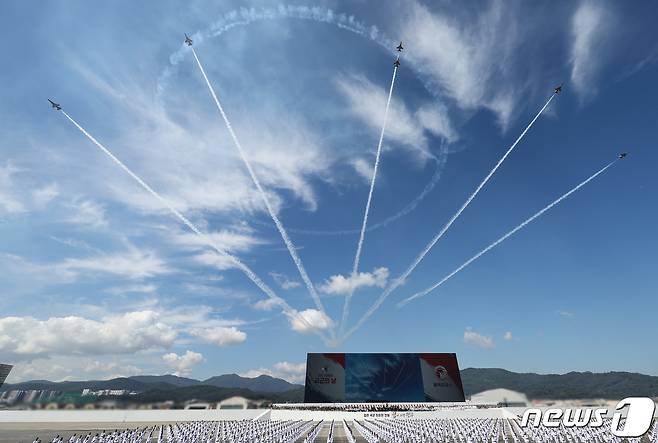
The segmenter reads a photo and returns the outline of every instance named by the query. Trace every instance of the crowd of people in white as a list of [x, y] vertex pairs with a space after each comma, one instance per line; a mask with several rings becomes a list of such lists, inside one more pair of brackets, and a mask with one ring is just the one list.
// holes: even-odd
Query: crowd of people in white
[[[342, 421], [343, 432], [347, 443], [363, 441], [370, 443], [436, 443], [440, 442], [465, 443], [658, 443], [658, 422], [654, 422], [647, 434], [641, 438], [624, 440], [611, 434], [611, 420], [607, 419], [602, 427], [549, 428], [544, 426], [534, 427], [521, 427], [517, 419], [465, 419], [395, 419]], [[304, 443], [325, 442], [317, 439], [324, 429], [329, 428], [325, 443], [333, 443], [335, 422], [313, 421], [240, 420], [242, 421], [186, 422], [96, 433], [74, 434], [69, 437], [57, 436], [47, 443], [292, 443], [297, 442]], [[37, 437], [33, 443], [43, 443]]]
[[567, 428], [563, 426], [552, 428], [543, 426], [522, 428], [518, 420], [502, 419], [426, 419], [424, 420], [365, 420], [361, 422], [355, 421], [355, 427], [368, 443], [393, 442], [417, 443], [424, 442], [485, 443], [602, 443], [643, 442], [658, 443], [658, 422], [654, 422], [648, 433], [642, 438], [625, 440], [614, 436], [611, 431], [611, 420], [607, 418], [602, 427], [597, 428], [587, 427], [577, 427]]
[[357, 412], [391, 412], [424, 411], [459, 410], [481, 408], [490, 405], [478, 405], [461, 402], [455, 403], [448, 402], [434, 403], [425, 402], [423, 403], [327, 403], [317, 404], [301, 403], [291, 404], [289, 403], [272, 405], [272, 409], [318, 411], [334, 411]]

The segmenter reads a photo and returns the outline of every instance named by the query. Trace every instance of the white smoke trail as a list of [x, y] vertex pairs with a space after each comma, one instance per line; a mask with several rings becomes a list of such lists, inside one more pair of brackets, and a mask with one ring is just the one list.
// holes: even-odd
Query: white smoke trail
[[390, 284], [350, 331], [342, 337], [343, 341], [347, 339], [363, 325], [367, 320], [383, 303], [390, 294], [397, 288], [401, 286], [434, 246], [468, 206], [501, 165], [547, 107], [557, 93], [554, 93], [526, 127], [520, 135], [508, 149], [493, 168], [459, 209], [450, 219], [443, 228], [439, 231], [402, 275], [397, 278]]
[[212, 239], [203, 233], [191, 222], [158, 193], [154, 190], [122, 162], [110, 151], [90, 134], [71, 117], [66, 112], [62, 110], [62, 112], [70, 122], [74, 124], [83, 134], [108, 156], [122, 169], [134, 179], [140, 185], [163, 205], [178, 219], [205, 242], [209, 246], [218, 253], [225, 256], [271, 299], [277, 304], [282, 306], [285, 314], [292, 317], [297, 317], [308, 326], [310, 330], [318, 334], [326, 343], [328, 341], [327, 337], [311, 325], [305, 317], [292, 308], [281, 298], [275, 294], [273, 290], [254, 273], [249, 267], [236, 257], [214, 243]]
[[[279, 232], [305, 284], [319, 311], [325, 316], [329, 318], [319, 297], [303, 265], [294, 245], [288, 235], [282, 223], [276, 214], [250, 163], [216, 94], [209, 80], [194, 48], [192, 47], [192, 52], [204, 79], [232, 139], [253, 181], [265, 204], [267, 209]], [[334, 335], [333, 328], [332, 335]]]
[[569, 191], [539, 211], [516, 227], [482, 250], [435, 284], [430, 287], [411, 296], [398, 303], [399, 308], [416, 299], [424, 296], [436, 289], [473, 262], [526, 226], [556, 205], [587, 184], [614, 164], [618, 160], [615, 160]]
[[[394, 65], [393, 73], [385, 109], [383, 123], [377, 148], [374, 167], [373, 174], [368, 195], [358, 242], [352, 269], [352, 279], [356, 276], [358, 272], [359, 265], [368, 219], [369, 212], [376, 180], [377, 173], [380, 160], [382, 145], [388, 118], [389, 110], [398, 67]], [[340, 330], [339, 334], [342, 335], [349, 316], [349, 305], [354, 292], [354, 288], [352, 288], [345, 298], [343, 306], [342, 319], [340, 325]]]

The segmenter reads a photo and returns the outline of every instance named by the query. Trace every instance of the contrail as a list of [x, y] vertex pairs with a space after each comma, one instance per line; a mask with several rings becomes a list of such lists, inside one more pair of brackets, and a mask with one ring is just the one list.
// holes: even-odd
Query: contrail
[[504, 235], [468, 260], [438, 282], [430, 287], [407, 298], [396, 305], [400, 308], [413, 300], [424, 296], [436, 289], [473, 262], [526, 226], [556, 205], [568, 197], [616, 163], [618, 159], [616, 159], [581, 183], [539, 211], [519, 225]]
[[171, 213], [218, 253], [227, 257], [257, 286], [271, 299], [282, 306], [285, 314], [292, 317], [298, 317], [308, 326], [310, 331], [317, 333], [326, 343], [328, 341], [327, 337], [311, 325], [305, 317], [292, 308], [282, 299], [245, 264], [236, 257], [214, 243], [212, 239], [203, 233], [191, 222], [158, 193], [154, 190], [107, 149], [72, 118], [65, 111], [61, 110], [68, 120], [72, 123], [91, 141], [136, 181], [148, 192], [168, 209]]
[[[352, 274], [352, 279], [356, 276], [358, 272], [359, 265], [365, 233], [367, 225], [369, 212], [379, 164], [383, 140], [387, 123], [388, 115], [398, 67], [396, 64], [394, 68], [384, 114], [384, 118], [376, 153], [374, 168], [363, 219], [353, 265]], [[339, 335], [342, 335], [348, 319], [350, 302], [354, 292], [354, 287], [347, 295], [344, 301], [342, 316]]]
[[[288, 235], [270, 203], [268, 198], [249, 161], [215, 92], [205, 72], [194, 48], [190, 47], [199, 68], [224, 122], [235, 145], [252, 179], [266, 206], [268, 211], [278, 230], [306, 286], [318, 309], [325, 317], [330, 318], [327, 314], [321, 301], [297, 253], [294, 245]], [[332, 335], [336, 334], [332, 328]]]
[[446, 224], [435, 236], [403, 274], [394, 280], [366, 312], [357, 323], [341, 340], [345, 340], [360, 328], [367, 320], [383, 303], [390, 294], [398, 287], [403, 284], [432, 248], [452, 225], [477, 195], [525, 135], [539, 117], [548, 106], [557, 93], [553, 93], [548, 100], [531, 121], [520, 135], [508, 149], [493, 168], [459, 209], [450, 219]]

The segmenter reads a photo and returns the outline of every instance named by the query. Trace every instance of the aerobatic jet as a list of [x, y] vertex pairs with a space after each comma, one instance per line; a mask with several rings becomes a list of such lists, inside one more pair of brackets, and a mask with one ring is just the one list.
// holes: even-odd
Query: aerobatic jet
[[557, 94], [561, 92], [562, 88], [562, 84], [561, 84], [555, 88], [554, 91]]
[[400, 43], [396, 48], [398, 52], [400, 52], [404, 49], [401, 41]]
[[395, 62], [392, 64], [396, 67], [399, 67], [400, 66], [400, 62], [398, 57]]
[[619, 156], [619, 159], [622, 159], [626, 157], [627, 155], [627, 153], [623, 152], [625, 153], [621, 153]]
[[188, 46], [192, 46], [193, 42], [193, 41], [185, 32], [185, 42]]
[[48, 99], [53, 109], [59, 110], [58, 111], [62, 109], [62, 107], [58, 104], [49, 99]]

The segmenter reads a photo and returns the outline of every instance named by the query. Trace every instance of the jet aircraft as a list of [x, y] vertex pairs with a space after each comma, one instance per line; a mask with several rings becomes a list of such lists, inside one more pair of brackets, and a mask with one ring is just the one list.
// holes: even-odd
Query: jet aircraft
[[193, 41], [190, 37], [185, 34], [185, 42], [188, 46], [192, 46], [193, 42]]
[[58, 111], [62, 109], [62, 108], [59, 104], [52, 101], [53, 100], [48, 99], [53, 109], [58, 110]]

